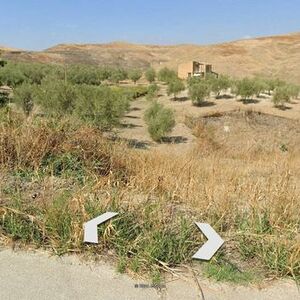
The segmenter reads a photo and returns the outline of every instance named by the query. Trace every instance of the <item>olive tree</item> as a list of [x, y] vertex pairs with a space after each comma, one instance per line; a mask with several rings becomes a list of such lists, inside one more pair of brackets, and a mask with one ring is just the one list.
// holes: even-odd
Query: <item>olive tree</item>
[[145, 75], [146, 78], [149, 83], [150, 83], [154, 82], [156, 77], [156, 73], [154, 69], [152, 68], [150, 68], [146, 70]]
[[207, 82], [201, 81], [200, 83], [194, 84], [189, 87], [189, 95], [192, 100], [192, 103], [195, 105], [201, 105], [202, 102], [204, 102], [205, 98], [209, 96], [210, 95], [211, 87]]
[[262, 78], [258, 77], [254, 77], [256, 78], [252, 79], [255, 92], [256, 96], [259, 97], [260, 97], [260, 94], [268, 90], [268, 85], [266, 81]]
[[115, 83], [119, 83], [119, 82], [128, 78], [128, 73], [123, 69], [115, 69], [111, 71], [110, 74], [109, 80], [110, 80]]
[[175, 120], [173, 111], [170, 109], [166, 108], [161, 104], [155, 101], [151, 105], [145, 112], [144, 117], [145, 121], [148, 126], [148, 131], [153, 140], [157, 141], [161, 141], [163, 137], [165, 137], [167, 133], [171, 132], [171, 131], [175, 125]]
[[136, 83], [142, 76], [142, 72], [140, 70], [134, 69], [136, 70], [131, 70], [128, 75], [129, 79], [131, 79], [136, 85]]
[[256, 93], [256, 89], [252, 79], [246, 78], [245, 78], [236, 82], [236, 93], [239, 97], [240, 95], [242, 99], [247, 99], [245, 100], [252, 98]]
[[177, 94], [182, 91], [185, 90], [185, 86], [182, 80], [181, 80], [177, 78], [169, 82], [168, 85], [167, 94], [169, 95], [173, 94], [174, 95], [174, 99], [176, 100]]
[[272, 101], [275, 107], [282, 107], [287, 103], [290, 101], [291, 97], [288, 87], [289, 86], [280, 86], [276, 88], [273, 96]]
[[158, 76], [157, 75], [158, 79], [159, 80], [163, 82], [168, 83], [178, 78], [176, 72], [166, 67], [165, 67], [160, 70], [159, 69]]
[[207, 80], [210, 82], [212, 91], [216, 94], [216, 98], [220, 97], [221, 92], [226, 90], [231, 87], [231, 81], [229, 77], [225, 75], [220, 75], [218, 78], [214, 77]]

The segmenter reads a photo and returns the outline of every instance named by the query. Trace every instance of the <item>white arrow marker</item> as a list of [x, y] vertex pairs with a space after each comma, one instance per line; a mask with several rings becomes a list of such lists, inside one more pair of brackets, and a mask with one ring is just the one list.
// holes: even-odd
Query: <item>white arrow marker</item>
[[111, 212], [107, 212], [85, 223], [84, 224], [84, 242], [94, 243], [98, 243], [98, 235], [97, 226], [102, 223], [112, 218], [118, 214], [119, 213]]
[[205, 223], [197, 223], [196, 221], [196, 224], [206, 237], [208, 240], [193, 256], [193, 258], [197, 259], [206, 260], [210, 260], [212, 257], [222, 245], [224, 242], [222, 239], [209, 224]]

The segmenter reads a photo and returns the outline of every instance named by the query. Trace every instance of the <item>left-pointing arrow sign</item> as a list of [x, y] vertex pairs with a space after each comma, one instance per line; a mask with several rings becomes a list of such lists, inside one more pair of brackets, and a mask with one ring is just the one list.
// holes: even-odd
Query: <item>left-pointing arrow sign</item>
[[119, 213], [111, 212], [107, 212], [85, 223], [84, 224], [84, 242], [94, 243], [98, 243], [98, 235], [97, 226], [102, 223], [112, 218], [118, 214]]
[[208, 240], [193, 256], [193, 258], [197, 259], [206, 260], [210, 260], [212, 257], [222, 245], [224, 242], [222, 239], [209, 224], [205, 223], [197, 223], [196, 221], [196, 224], [206, 237]]

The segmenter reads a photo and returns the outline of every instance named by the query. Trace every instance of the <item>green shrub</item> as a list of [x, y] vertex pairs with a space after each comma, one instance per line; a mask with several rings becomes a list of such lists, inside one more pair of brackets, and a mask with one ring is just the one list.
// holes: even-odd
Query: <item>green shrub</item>
[[274, 92], [277, 87], [285, 85], [285, 82], [276, 78], [273, 78], [269, 79], [265, 79], [265, 81], [268, 87], [267, 88], [269, 95], [271, 95], [271, 93], [273, 90]]
[[21, 107], [26, 116], [29, 116], [33, 109], [34, 105], [34, 101], [35, 95], [34, 96], [35, 91], [35, 87], [32, 85], [25, 83], [16, 88], [14, 91], [13, 99], [16, 104], [20, 107]]
[[174, 99], [176, 99], [177, 94], [182, 91], [186, 89], [185, 88], [184, 82], [177, 78], [169, 82], [168, 85], [167, 94], [169, 95], [173, 94], [174, 95]]
[[83, 66], [76, 65], [69, 67], [67, 70], [67, 79], [70, 83], [75, 84], [80, 84], [97, 85], [101, 84], [101, 80], [100, 78], [101, 76], [98, 69], [90, 66]]
[[50, 72], [51, 67], [37, 63], [19, 63], [18, 65], [21, 71], [25, 77], [25, 81], [30, 84], [41, 84], [41, 82], [45, 77], [47, 74], [47, 72]]
[[288, 92], [291, 98], [293, 99], [297, 99], [299, 96], [300, 90], [300, 86], [299, 86], [292, 84], [288, 84], [287, 86]]
[[253, 80], [248, 78], [245, 78], [236, 82], [236, 93], [239, 97], [240, 95], [242, 99], [248, 99], [252, 97], [256, 94], [257, 90], [256, 91], [255, 85]]
[[129, 103], [130, 99], [128, 95], [123, 91], [119, 89], [112, 89], [108, 87], [95, 87], [83, 85], [78, 89], [77, 96], [77, 100], [75, 104], [75, 113], [83, 120], [91, 123], [101, 128], [106, 130], [111, 128], [119, 123], [119, 120], [127, 109], [129, 108]]
[[209, 78], [208, 81], [209, 82], [211, 86], [211, 90], [216, 94], [216, 97], [219, 97], [222, 91], [226, 90], [231, 87], [231, 81], [229, 77], [225, 75], [221, 75], [217, 78], [214, 76]]
[[125, 70], [121, 69], [116, 69], [112, 70], [110, 75], [109, 80], [113, 82], [114, 83], [119, 83], [119, 82], [128, 78], [128, 74]]
[[291, 97], [290, 92], [288, 86], [280, 86], [276, 88], [273, 96], [272, 101], [275, 107], [285, 106], [285, 103], [289, 102]]
[[61, 80], [51, 80], [51, 78], [46, 78], [46, 80], [43, 80], [41, 85], [37, 89], [36, 95], [37, 103], [41, 105], [45, 112], [50, 114], [54, 116], [61, 116], [72, 113], [74, 108], [77, 96], [76, 89], [74, 86]]
[[177, 79], [177, 75], [175, 71], [171, 70], [166, 67], [165, 67], [160, 70], [159, 69], [158, 76], [157, 75], [158, 79], [159, 80], [163, 82], [168, 83], [176, 79]]
[[154, 69], [152, 68], [150, 68], [146, 70], [145, 75], [146, 78], [149, 83], [150, 83], [154, 82], [156, 77], [156, 73]]
[[16, 87], [18, 85], [22, 84], [26, 79], [25, 75], [24, 75], [20, 69], [17, 64], [9, 63], [4, 67], [0, 68], [0, 84], [5, 85], [12, 87]]
[[142, 76], [142, 72], [139, 70], [135, 70], [137, 69], [129, 71], [128, 75], [129, 79], [131, 79], [135, 84]]
[[253, 80], [252, 78], [253, 82], [254, 88], [256, 96], [259, 97], [261, 93], [262, 93], [268, 90], [269, 87], [267, 83], [264, 79], [259, 77], [255, 77]]
[[198, 76], [192, 76], [187, 79], [187, 83], [188, 87], [193, 86], [191, 85], [197, 84], [203, 80], [204, 79]]
[[146, 111], [144, 115], [144, 118], [148, 126], [148, 131], [152, 139], [156, 141], [161, 141], [164, 136], [172, 130], [175, 125], [175, 120], [174, 115], [171, 109], [166, 108], [161, 104], [155, 101], [151, 105]]
[[112, 90], [121, 92], [124, 96], [125, 94], [127, 98], [128, 96], [128, 99], [133, 100], [140, 97], [147, 95], [148, 91], [148, 88], [145, 86], [140, 85], [138, 86], [120, 86], [116, 87], [116, 86], [111, 87]]
[[189, 95], [192, 100], [192, 103], [195, 105], [200, 105], [205, 99], [207, 97], [210, 95], [211, 87], [207, 82], [203, 81], [200, 82], [196, 84], [194, 84], [189, 87]]
[[147, 99], [152, 99], [156, 96], [158, 91], [159, 91], [159, 88], [157, 84], [153, 83], [149, 85], [148, 88]]

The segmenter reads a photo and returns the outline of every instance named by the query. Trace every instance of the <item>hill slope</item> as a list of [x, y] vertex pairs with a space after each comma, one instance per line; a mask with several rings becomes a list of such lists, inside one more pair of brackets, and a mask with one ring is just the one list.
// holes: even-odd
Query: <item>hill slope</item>
[[142, 45], [123, 43], [118, 42], [107, 44], [87, 44], [83, 45], [71, 44], [61, 44], [41, 52], [27, 52], [23, 51], [11, 52], [5, 52], [4, 57], [15, 60], [63, 63], [85, 63], [90, 64], [141, 68], [145, 68], [151, 65], [157, 68], [167, 66], [176, 69], [178, 64], [193, 59], [212, 63], [216, 72], [224, 73], [238, 77], [260, 73], [268, 75], [274, 74], [279, 77], [287, 77], [292, 81], [300, 83], [300, 33], [286, 35], [244, 40], [206, 46], [192, 45], [161, 46], [153, 45]]

